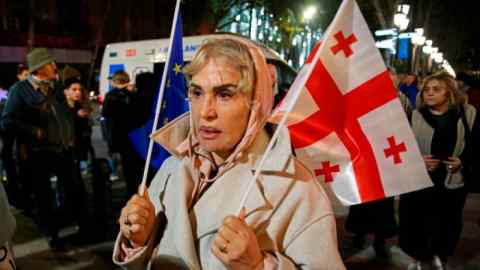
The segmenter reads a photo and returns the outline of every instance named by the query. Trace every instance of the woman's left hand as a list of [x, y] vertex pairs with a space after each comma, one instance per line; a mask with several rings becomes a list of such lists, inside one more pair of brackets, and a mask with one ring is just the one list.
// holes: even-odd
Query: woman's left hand
[[211, 250], [216, 257], [229, 269], [256, 269], [263, 261], [263, 256], [254, 231], [245, 222], [245, 209], [242, 209], [239, 217], [233, 216], [229, 216], [225, 217], [211, 248]]
[[458, 171], [461, 167], [461, 160], [457, 157], [450, 157], [448, 159], [450, 160], [446, 161], [442, 161], [446, 166], [448, 171], [453, 173]]

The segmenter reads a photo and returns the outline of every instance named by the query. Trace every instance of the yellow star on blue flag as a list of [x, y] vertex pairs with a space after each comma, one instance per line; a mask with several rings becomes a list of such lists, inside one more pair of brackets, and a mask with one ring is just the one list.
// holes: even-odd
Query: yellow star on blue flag
[[173, 70], [175, 73], [175, 75], [179, 75], [177, 74], [182, 73], [182, 66], [177, 63], [175, 63], [174, 66]]

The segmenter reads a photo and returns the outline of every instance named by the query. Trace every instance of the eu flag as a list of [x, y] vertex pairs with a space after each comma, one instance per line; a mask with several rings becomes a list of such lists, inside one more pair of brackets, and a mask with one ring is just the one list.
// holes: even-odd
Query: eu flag
[[[186, 83], [185, 78], [182, 72], [182, 68], [184, 64], [183, 57], [183, 44], [182, 39], [183, 35], [182, 28], [182, 20], [179, 12], [174, 31], [170, 60], [164, 72], [167, 72], [164, 94], [158, 123], [156, 129], [161, 127], [170, 121], [174, 119], [188, 110], [188, 103], [186, 95]], [[159, 85], [153, 105], [151, 114], [147, 122], [141, 128], [137, 128], [128, 134], [133, 143], [136, 151], [145, 159], [147, 158], [148, 147], [149, 143], [149, 136], [151, 133], [155, 117], [155, 113], [159, 92], [161, 86]], [[158, 144], [154, 142], [150, 165], [155, 168], [159, 168], [165, 159], [171, 155], [165, 149]]]

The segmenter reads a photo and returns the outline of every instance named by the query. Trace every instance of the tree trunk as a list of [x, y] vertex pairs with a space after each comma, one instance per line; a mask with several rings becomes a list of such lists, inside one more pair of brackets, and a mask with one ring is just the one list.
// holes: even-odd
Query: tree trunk
[[27, 53], [34, 47], [35, 29], [35, 17], [34, 19], [35, 13], [35, 0], [29, 0], [29, 22], [28, 27], [27, 46]]
[[109, 13], [111, 9], [111, 0], [107, 0], [106, 2], [106, 6], [105, 13], [103, 17], [102, 21], [97, 30], [94, 51], [91, 60], [87, 84], [87, 87], [90, 91], [93, 78], [95, 66], [95, 64], [97, 60], [100, 48], [102, 46], [103, 42], [103, 34], [106, 21], [109, 16]]
[[434, 1], [430, 0], [424, 14], [425, 14], [423, 24], [425, 34], [428, 36], [429, 32], [429, 29], [430, 17], [433, 6], [433, 2]]
[[387, 25], [385, 17], [383, 13], [383, 11], [380, 5], [379, 0], [373, 0], [373, 4], [376, 12], [375, 13], [380, 24], [382, 29], [386, 29], [387, 27]]

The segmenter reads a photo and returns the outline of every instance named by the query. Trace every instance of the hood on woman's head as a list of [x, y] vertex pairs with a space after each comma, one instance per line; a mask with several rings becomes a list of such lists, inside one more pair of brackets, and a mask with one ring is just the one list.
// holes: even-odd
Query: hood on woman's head
[[[184, 73], [190, 83], [192, 77], [205, 67], [209, 60], [221, 58], [239, 72], [241, 76], [238, 87], [242, 91], [253, 91], [250, 114], [246, 131], [244, 136], [240, 141], [234, 151], [232, 157], [248, 148], [252, 143], [258, 133], [264, 126], [272, 110], [273, 98], [273, 90], [270, 72], [264, 54], [260, 48], [250, 41], [240, 38], [231, 37], [227, 38], [216, 38], [209, 40], [203, 44], [194, 57], [190, 64], [184, 68]], [[191, 134], [196, 142], [196, 136], [191, 128]]]

